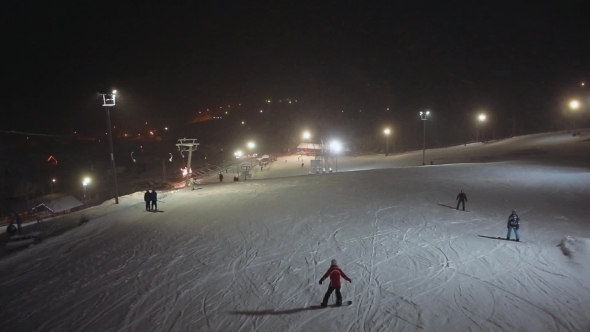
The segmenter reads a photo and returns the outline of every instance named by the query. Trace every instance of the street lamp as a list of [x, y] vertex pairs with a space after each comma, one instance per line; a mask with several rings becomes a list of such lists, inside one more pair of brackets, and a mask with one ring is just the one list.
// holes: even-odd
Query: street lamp
[[117, 90], [113, 90], [111, 94], [102, 94], [103, 98], [103, 107], [106, 107], [106, 112], [108, 133], [109, 139], [110, 152], [111, 166], [113, 174], [115, 195], [115, 203], [119, 204], [118, 196], [117, 175], [114, 157], [112, 135], [110, 117], [110, 107], [114, 107], [116, 103], [115, 101], [116, 97]]
[[[257, 145], [253, 143], [255, 142], [248, 142], [248, 147], [251, 151]], [[251, 152], [250, 157], [250, 174], [252, 174], [252, 158], [254, 158], [254, 156]], [[245, 178], [249, 177], [246, 174]]]
[[53, 179], [52, 180], [50, 183], [51, 190], [51, 194], [53, 194], [53, 185], [56, 181], [57, 180]]
[[386, 135], [386, 152], [385, 156], [388, 156], [388, 145], [390, 130], [389, 128], [388, 128], [384, 130], [384, 134]]
[[330, 153], [332, 156], [336, 156], [335, 161], [335, 172], [338, 172], [338, 158], [337, 160], [338, 152], [339, 154], [342, 150], [342, 144], [338, 141], [332, 141], [330, 144]]
[[303, 138], [309, 140], [311, 136], [310, 132], [307, 131], [303, 133]]
[[580, 105], [579, 101], [577, 100], [573, 100], [571, 101], [570, 101], [569, 105], [570, 109], [575, 110], [579, 109]]
[[430, 113], [429, 111], [422, 112], [421, 110], [420, 115], [421, 119], [423, 122], [423, 165], [425, 165], [425, 137], [426, 133], [425, 128], [427, 117]]
[[486, 119], [486, 115], [484, 114], [480, 114], [478, 117], [479, 122], [480, 120], [481, 126], [481, 138], [482, 144], [484, 141], [484, 136], [483, 123], [484, 123]]
[[87, 185], [92, 181], [89, 180], [91, 179], [87, 177], [85, 178], [84, 178], [83, 182], [82, 182], [84, 190], [84, 199], [88, 198], [87, 197], [87, 194], [86, 189]]

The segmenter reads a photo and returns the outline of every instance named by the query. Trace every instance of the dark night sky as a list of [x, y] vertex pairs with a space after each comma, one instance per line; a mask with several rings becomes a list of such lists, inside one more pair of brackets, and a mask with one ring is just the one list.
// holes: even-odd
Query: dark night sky
[[96, 94], [99, 89], [118, 89], [121, 95], [114, 119], [115, 124], [124, 122], [155, 121], [172, 125], [189, 119], [198, 110], [238, 102], [254, 107], [266, 98], [301, 98], [311, 107], [352, 110], [362, 108], [368, 112], [389, 106], [397, 112], [416, 112], [427, 107], [449, 114], [463, 113], [483, 107], [502, 115], [514, 113], [527, 116], [553, 112], [562, 98], [581, 92], [579, 86], [590, 69], [588, 16], [582, 1], [522, 2], [467, 2], [463, 5], [403, 1], [394, 6], [390, 2], [350, 1], [293, 1], [286, 4], [280, 1], [240, 1], [238, 5], [206, 5], [201, 0], [192, 5], [128, 5], [121, 2], [58, 2], [35, 5], [25, 2], [5, 4], [1, 15], [4, 27], [5, 73], [5, 94], [3, 130], [22, 130], [64, 134], [73, 130], [103, 130], [104, 114]]

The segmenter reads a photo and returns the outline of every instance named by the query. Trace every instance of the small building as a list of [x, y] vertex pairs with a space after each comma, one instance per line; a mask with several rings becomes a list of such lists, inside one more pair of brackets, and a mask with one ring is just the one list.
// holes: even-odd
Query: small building
[[310, 143], [300, 143], [297, 147], [297, 154], [314, 155], [321, 155], [322, 153], [323, 146], [322, 144]]

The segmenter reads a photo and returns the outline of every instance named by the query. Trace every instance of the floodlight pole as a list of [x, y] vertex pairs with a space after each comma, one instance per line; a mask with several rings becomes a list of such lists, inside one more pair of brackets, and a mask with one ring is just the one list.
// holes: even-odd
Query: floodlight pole
[[113, 146], [112, 134], [110, 116], [110, 107], [115, 107], [116, 91], [112, 91], [114, 92], [110, 94], [102, 94], [103, 98], [103, 106], [106, 107], [106, 111], [108, 134], [110, 151], [111, 167], [113, 174], [114, 184], [115, 204], [119, 204], [118, 194], [117, 175], [114, 157]]
[[425, 165], [425, 145], [426, 129], [425, 125], [426, 125], [427, 116], [429, 115], [429, 111], [425, 111], [427, 112], [420, 112], [421, 119], [423, 122], [423, 165]]

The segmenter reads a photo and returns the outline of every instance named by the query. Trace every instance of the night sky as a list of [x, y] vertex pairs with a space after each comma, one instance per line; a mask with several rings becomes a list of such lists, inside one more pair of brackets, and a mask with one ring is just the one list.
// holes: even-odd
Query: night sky
[[459, 117], [484, 109], [499, 119], [517, 117], [547, 122], [562, 105], [565, 99], [583, 94], [581, 86], [590, 71], [588, 15], [582, 1], [522, 2], [468, 2], [461, 6], [430, 2], [342, 1], [243, 1], [210, 5], [198, 0], [192, 5], [155, 5], [118, 2], [51, 2], [35, 4], [22, 2], [3, 5], [2, 16], [4, 37], [5, 96], [1, 129], [66, 135], [72, 131], [101, 131], [105, 128], [104, 113], [96, 91], [116, 88], [121, 94], [113, 114], [113, 125], [138, 124], [144, 121], [175, 126], [191, 120], [199, 110], [240, 103], [253, 111], [267, 99], [299, 99], [312, 112], [324, 113], [362, 110], [368, 114], [382, 112], [387, 106], [395, 113], [411, 115], [428, 108], [440, 116]]

